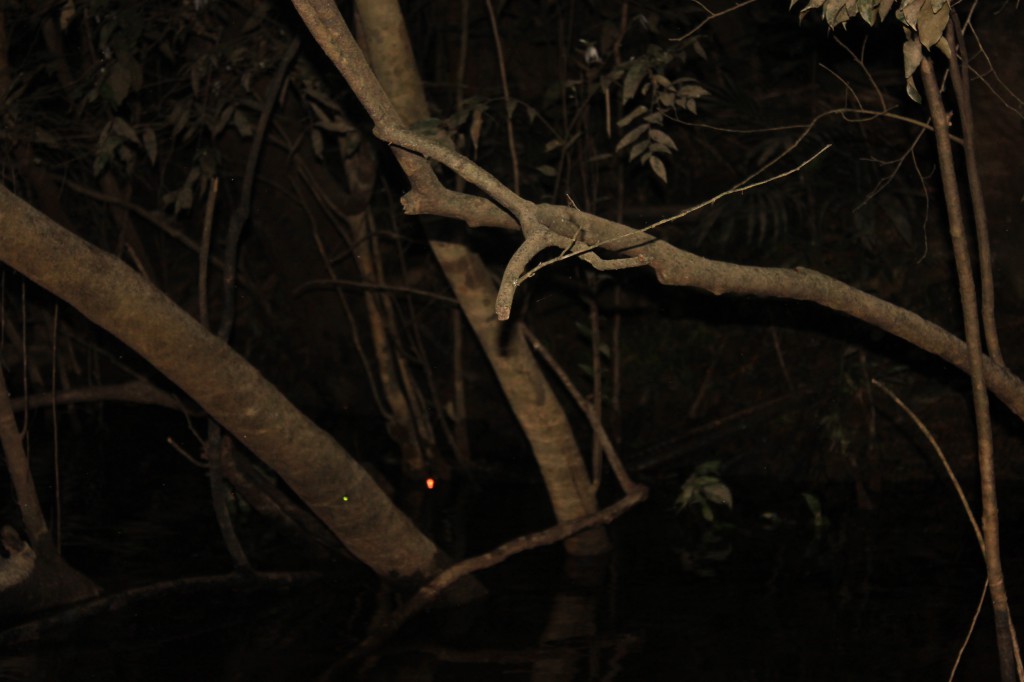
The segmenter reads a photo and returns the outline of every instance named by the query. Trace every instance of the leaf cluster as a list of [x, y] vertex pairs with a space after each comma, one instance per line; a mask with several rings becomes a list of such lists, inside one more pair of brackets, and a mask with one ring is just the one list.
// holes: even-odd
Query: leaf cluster
[[614, 69], [601, 78], [601, 88], [606, 91], [618, 86], [622, 106], [634, 105], [627, 113], [616, 121], [616, 126], [622, 133], [615, 147], [615, 154], [626, 152], [629, 163], [637, 162], [646, 167], [664, 183], [668, 182], [665, 160], [678, 150], [677, 144], [665, 129], [666, 116], [679, 116], [681, 110], [697, 115], [697, 100], [710, 93], [695, 78], [687, 75], [672, 76], [673, 69], [686, 63], [688, 48], [703, 59], [707, 57], [697, 38], [675, 44], [668, 49], [656, 44], [649, 45], [645, 53]]
[[[921, 103], [921, 97], [913, 81], [913, 75], [917, 70], [923, 58], [923, 49], [937, 48], [948, 57], [951, 49], [943, 35], [949, 22], [951, 10], [949, 0], [901, 0], [893, 15], [904, 27], [906, 38], [903, 48], [905, 78], [908, 96], [916, 102]], [[824, 20], [829, 27], [845, 26], [848, 21], [858, 16], [871, 26], [885, 19], [893, 8], [896, 0], [808, 0], [800, 12], [801, 18], [811, 11], [820, 9]], [[799, 4], [802, 0], [791, 0], [790, 9]]]
[[675, 508], [678, 513], [692, 507], [699, 509], [702, 517], [709, 523], [715, 520], [715, 507], [733, 508], [733, 497], [731, 489], [722, 480], [720, 474], [721, 464], [719, 460], [710, 460], [697, 466], [683, 484], [675, 502]]

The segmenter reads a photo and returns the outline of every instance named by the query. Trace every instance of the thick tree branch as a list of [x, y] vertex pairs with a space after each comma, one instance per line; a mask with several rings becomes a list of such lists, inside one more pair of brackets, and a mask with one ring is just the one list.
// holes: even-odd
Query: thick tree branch
[[[428, 213], [466, 220], [469, 224], [511, 227], [509, 217], [513, 216], [527, 237], [539, 230], [574, 240], [589, 247], [613, 245], [618, 254], [646, 259], [663, 285], [695, 287], [720, 296], [725, 293], [790, 299], [813, 302], [877, 327], [947, 361], [963, 371], [970, 371], [965, 342], [916, 314], [812, 270], [800, 268], [794, 270], [736, 265], [707, 259], [675, 247], [642, 231], [567, 207], [532, 203], [518, 196], [469, 159], [437, 141], [420, 136], [405, 128], [370, 70], [334, 3], [327, 0], [307, 0], [294, 3], [305, 21], [333, 38], [320, 41], [323, 48], [345, 77], [376, 125], [375, 134], [386, 142], [415, 152], [445, 165], [489, 195], [497, 203], [487, 208], [478, 198], [447, 191], [437, 192], [436, 177], [431, 187], [412, 178], [414, 187], [402, 202], [410, 214]], [[1024, 420], [1024, 385], [1018, 377], [986, 356], [983, 362], [987, 386], [1015, 413]]]
[[[382, 575], [413, 580], [434, 577], [447, 563], [443, 554], [403, 515], [363, 468], [325, 431], [300, 412], [257, 371], [223, 341], [208, 333], [198, 322], [122, 262], [68, 232], [0, 186], [0, 260], [69, 303], [90, 320], [113, 333], [177, 385], [255, 455], [274, 470], [355, 556]], [[479, 586], [472, 585], [456, 598], [478, 594]], [[401, 540], [381, 543], [381, 537]]]

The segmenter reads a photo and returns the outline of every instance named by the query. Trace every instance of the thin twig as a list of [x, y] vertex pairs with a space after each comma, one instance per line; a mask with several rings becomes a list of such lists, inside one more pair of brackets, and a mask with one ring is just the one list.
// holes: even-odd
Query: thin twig
[[523, 329], [525, 335], [535, 352], [543, 358], [545, 362], [556, 375], [587, 418], [595, 437], [603, 448], [608, 462], [620, 485], [627, 494], [631, 492], [638, 486], [632, 480], [621, 461], [612, 442], [589, 401], [585, 399], [572, 382], [568, 375], [538, 338], [524, 324]]
[[513, 105], [508, 82], [505, 60], [497, 19], [492, 0], [485, 0], [489, 16], [498, 64], [506, 112], [505, 119], [508, 139], [509, 157], [512, 168], [513, 180], [513, 190], [516, 194], [520, 194], [520, 174], [514, 129], [512, 118]]
[[442, 571], [390, 617], [381, 628], [367, 636], [339, 665], [345, 665], [359, 659], [395, 633], [403, 624], [429, 604], [445, 589], [467, 575], [492, 567], [519, 553], [558, 542], [596, 525], [609, 523], [637, 504], [646, 499], [648, 491], [645, 486], [639, 485], [613, 505], [592, 514], [555, 525], [544, 530], [518, 537], [482, 554], [459, 562]]
[[[977, 539], [982, 556], [985, 556], [985, 542], [984, 537], [957, 477], [938, 443], [931, 432], [914, 412], [891, 390], [879, 380], [872, 378], [871, 383], [885, 393], [913, 422], [932, 447], [945, 470], [958, 496]], [[985, 584], [980, 601], [973, 616], [963, 643], [959, 650], [949, 677], [950, 682], [954, 677], [965, 649], [975, 629], [978, 618], [988, 590], [989, 580], [986, 576]]]
[[[520, 282], [531, 277], [544, 268], [572, 257], [582, 256], [621, 240], [635, 238], [637, 234], [647, 233], [657, 228], [680, 219], [714, 204], [728, 196], [744, 192], [782, 179], [798, 172], [815, 160], [833, 145], [829, 144], [795, 167], [759, 181], [749, 182], [735, 186], [671, 216], [657, 221], [634, 231], [615, 236], [579, 249], [573, 250], [539, 263], [518, 278]], [[787, 149], [782, 154], [789, 153]], [[772, 165], [773, 161], [766, 165]]]
[[52, 529], [54, 544], [58, 554], [61, 554], [62, 538], [62, 489], [59, 442], [59, 423], [56, 405], [58, 357], [57, 353], [59, 322], [59, 305], [55, 302], [52, 324], [51, 353], [51, 384], [50, 388], [53, 450], [54, 511]]
[[1017, 677], [1014, 667], [1019, 660], [1002, 564], [991, 415], [987, 383], [983, 366], [983, 354], [977, 297], [954, 158], [949, 138], [949, 122], [936, 77], [934, 64], [930, 57], [923, 57], [919, 69], [925, 97], [935, 130], [936, 147], [959, 288], [977, 435], [978, 457], [982, 499], [982, 523], [984, 538], [986, 567], [990, 581], [989, 592], [993, 607], [1000, 658], [1001, 676], [1004, 681]]
[[457, 300], [450, 296], [412, 287], [354, 280], [330, 278], [309, 280], [292, 291], [293, 296], [299, 296], [313, 289], [343, 287], [380, 291], [417, 296], [445, 303], [451, 305], [458, 305]]
[[958, 651], [948, 677], [948, 682], [953, 682], [955, 677], [964, 653], [975, 629], [987, 596], [989, 581], [986, 577], [977, 606], [974, 612], [965, 637]]
[[711, 10], [702, 3], [694, 0], [694, 3], [700, 6], [708, 15], [694, 27], [689, 31], [681, 36], [671, 39], [674, 41], [683, 41], [696, 33], [712, 20], [732, 12], [759, 1], [760, 0], [744, 0], [726, 9], [716, 12]]
[[207, 198], [199, 255], [198, 296], [199, 320], [204, 328], [210, 329], [208, 291], [208, 276], [214, 212], [219, 191], [219, 178], [214, 177]]
[[898, 406], [905, 412], [933, 448], [954, 488], [977, 539], [980, 550], [984, 555], [984, 537], [959, 481], [943, 451], [930, 431], [916, 414], [889, 388], [878, 379], [872, 378], [870, 383], [882, 391]]
[[995, 313], [995, 300], [988, 220], [979, 168], [975, 141], [977, 133], [971, 99], [968, 54], [957, 15], [953, 12], [946, 30], [946, 39], [956, 57], [950, 66], [949, 73], [960, 115], [962, 133], [964, 138], [964, 162], [974, 219], [974, 228], [977, 248], [981, 294], [981, 320], [983, 327], [985, 343], [989, 354], [997, 363], [1004, 364], [999, 341]]
[[277, 101], [292, 62], [297, 54], [301, 43], [297, 36], [291, 42], [280, 59], [277, 70], [267, 89], [260, 118], [254, 132], [242, 184], [242, 190], [239, 202], [229, 221], [228, 233], [225, 237], [223, 283], [224, 288], [221, 321], [216, 333], [221, 339], [228, 340], [234, 323], [235, 307], [235, 288], [238, 265], [238, 251], [241, 233], [249, 219], [252, 205], [252, 194], [256, 176], [256, 172], [271, 114]]

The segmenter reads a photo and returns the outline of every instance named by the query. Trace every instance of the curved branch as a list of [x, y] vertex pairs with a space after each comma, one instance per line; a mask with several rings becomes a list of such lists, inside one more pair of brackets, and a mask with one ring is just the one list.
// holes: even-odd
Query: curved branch
[[525, 238], [507, 262], [495, 300], [495, 311], [498, 319], [504, 321], [509, 320], [514, 293], [519, 284], [529, 277], [531, 273], [524, 274], [527, 265], [531, 259], [543, 250], [559, 244], [549, 232], [537, 231]]
[[407, 621], [435, 600], [441, 592], [460, 579], [482, 570], [498, 565], [510, 557], [523, 552], [556, 543], [599, 524], [608, 524], [647, 498], [649, 489], [643, 485], [634, 485], [627, 494], [611, 505], [594, 513], [571, 521], [560, 523], [546, 529], [515, 538], [491, 550], [459, 562], [441, 572], [395, 612], [375, 631], [369, 635], [341, 661], [339, 665], [349, 664], [374, 649], [396, 632]]
[[[614, 244], [614, 250], [628, 257], [645, 257], [663, 285], [694, 287], [718, 295], [727, 293], [810, 301], [873, 325], [945, 360], [965, 372], [970, 371], [966, 346], [961, 339], [914, 313], [814, 271], [745, 266], [706, 259], [673, 246], [648, 233], [568, 207], [537, 204], [517, 196], [474, 162], [436, 141], [415, 134], [402, 126], [400, 119], [370, 70], [334, 3], [327, 0], [306, 0], [294, 3], [324, 49], [352, 87], [376, 125], [375, 133], [384, 140], [446, 165], [469, 182], [483, 189], [497, 204], [486, 205], [478, 198], [449, 191], [437, 192], [436, 177], [430, 186], [413, 181], [413, 188], [402, 201], [409, 214], [429, 213], [465, 220], [468, 224], [510, 227], [509, 214], [513, 214], [525, 235], [548, 231], [575, 240], [589, 248]], [[1016, 414], [1024, 420], [1024, 384], [1016, 375], [986, 356], [982, 361], [987, 386]]]

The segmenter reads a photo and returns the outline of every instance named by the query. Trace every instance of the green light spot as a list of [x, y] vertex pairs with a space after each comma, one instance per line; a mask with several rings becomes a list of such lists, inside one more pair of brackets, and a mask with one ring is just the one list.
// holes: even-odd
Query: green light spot
[[344, 502], [348, 502], [349, 500], [348, 496], [347, 495], [343, 495], [342, 497], [342, 501]]

